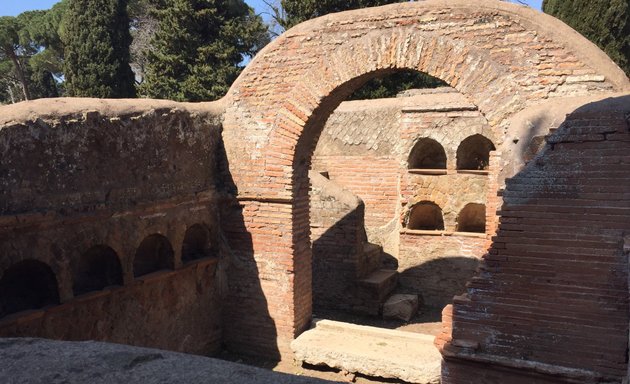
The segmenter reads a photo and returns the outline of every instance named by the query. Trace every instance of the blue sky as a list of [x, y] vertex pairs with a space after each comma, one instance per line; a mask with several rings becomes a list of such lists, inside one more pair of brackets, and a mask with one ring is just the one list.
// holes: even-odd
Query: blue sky
[[[0, 0], [0, 16], [14, 16], [20, 13], [28, 10], [43, 9], [48, 9], [59, 0]], [[262, 0], [245, 0], [251, 6], [259, 13], [263, 13], [268, 9]], [[526, 3], [533, 7], [540, 10], [541, 6], [542, 0], [526, 0]]]

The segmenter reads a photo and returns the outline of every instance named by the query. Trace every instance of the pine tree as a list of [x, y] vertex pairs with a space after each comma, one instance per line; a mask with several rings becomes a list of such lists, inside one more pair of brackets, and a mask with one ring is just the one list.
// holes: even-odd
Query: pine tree
[[279, 20], [276, 18], [279, 23], [285, 30], [304, 21], [330, 13], [363, 8], [379, 6], [388, 4], [404, 2], [409, 0], [346, 0], [342, 1], [338, 0], [281, 0], [281, 5], [285, 16]]
[[589, 39], [607, 53], [610, 57], [614, 61], [630, 76], [630, 2], [626, 0], [543, 0], [543, 11], [560, 19]]
[[[16, 82], [19, 82], [24, 99], [31, 100], [30, 86], [27, 73], [28, 71], [27, 58], [23, 51], [27, 50], [30, 47], [26, 47], [21, 43], [20, 34], [21, 26], [19, 20], [14, 17], [5, 16], [0, 18], [0, 61], [13, 64], [11, 65], [3, 65], [4, 70], [1, 77], [7, 77], [14, 75]], [[15, 95], [11, 97], [15, 100]]]
[[66, 88], [68, 96], [108, 98], [118, 98], [135, 97], [134, 75], [129, 65], [130, 59], [129, 47], [131, 40], [127, 10], [127, 0], [69, 0], [68, 9], [65, 15], [65, 30], [63, 37], [65, 52], [64, 74], [66, 81]]
[[214, 100], [223, 96], [240, 73], [242, 69], [241, 65], [246, 57], [251, 57], [269, 41], [267, 29], [260, 17], [254, 15], [253, 11], [243, 0], [165, 0], [155, 13], [159, 26], [148, 52], [145, 81], [140, 88], [142, 94], [150, 97], [186, 101]]

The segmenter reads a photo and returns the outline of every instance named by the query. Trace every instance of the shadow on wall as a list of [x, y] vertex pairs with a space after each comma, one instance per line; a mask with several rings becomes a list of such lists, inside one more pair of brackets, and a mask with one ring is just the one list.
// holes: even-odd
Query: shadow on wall
[[416, 294], [420, 294], [423, 299], [425, 305], [432, 307], [441, 308], [451, 303], [454, 296], [458, 295], [465, 291], [467, 282], [473, 277], [479, 264], [479, 260], [471, 257], [455, 256], [443, 256], [443, 257], [428, 261], [419, 265], [409, 268], [401, 272], [399, 276], [399, 280], [404, 289]]
[[219, 189], [225, 192], [226, 200], [222, 206], [221, 215], [223, 232], [221, 242], [227, 249], [221, 250], [229, 256], [230, 262], [227, 271], [226, 293], [223, 311], [223, 339], [225, 347], [230, 351], [247, 355], [261, 355], [273, 360], [280, 360], [280, 353], [277, 342], [277, 335], [276, 324], [270, 315], [268, 301], [260, 283], [262, 278], [255, 260], [252, 236], [245, 223], [243, 211], [248, 209], [247, 204], [242, 204], [233, 197], [239, 193], [231, 175], [222, 137], [217, 152], [217, 164], [221, 181], [216, 185]]
[[[312, 250], [312, 276], [313, 304], [314, 310], [329, 309], [351, 310], [353, 305], [354, 289], [361, 265], [368, 268], [369, 260], [361, 260], [363, 248], [367, 241], [363, 227], [364, 206], [360, 205], [330, 226], [325, 223], [326, 231], [320, 235], [313, 241]], [[325, 216], [328, 209], [320, 207], [319, 212], [313, 212], [312, 216]], [[314, 229], [315, 237], [318, 229]]]

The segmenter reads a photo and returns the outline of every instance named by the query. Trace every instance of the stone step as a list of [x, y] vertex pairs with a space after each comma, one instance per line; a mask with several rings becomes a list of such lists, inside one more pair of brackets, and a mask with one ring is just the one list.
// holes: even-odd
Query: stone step
[[394, 289], [395, 289], [398, 282], [398, 273], [396, 270], [380, 269], [375, 271], [365, 278], [357, 281], [360, 298], [376, 301], [382, 304]]
[[403, 380], [412, 383], [432, 384], [440, 382], [440, 373], [441, 355], [433, 344], [434, 336], [358, 325], [327, 320], [317, 320], [313, 329], [305, 332], [290, 344], [297, 361], [315, 365], [322, 365], [354, 373], [360, 373], [369, 376]]

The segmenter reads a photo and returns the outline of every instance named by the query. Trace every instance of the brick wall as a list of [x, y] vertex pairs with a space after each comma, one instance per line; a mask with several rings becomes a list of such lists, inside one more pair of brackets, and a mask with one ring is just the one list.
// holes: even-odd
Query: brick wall
[[[365, 204], [365, 225], [369, 228], [375, 228], [383, 226], [396, 218], [396, 213], [399, 208], [398, 186], [399, 187], [398, 159], [390, 156], [382, 157], [367, 153], [362, 156], [347, 156], [339, 155], [321, 156], [317, 158], [313, 168], [317, 169], [326, 170], [331, 180], [347, 189], [361, 198]], [[313, 205], [312, 210], [318, 209]]]
[[470, 284], [466, 294], [455, 300], [452, 313], [452, 339], [444, 348], [447, 359], [445, 370], [448, 383], [499, 382], [483, 378], [493, 372], [466, 377], [459, 373], [466, 364], [494, 364], [512, 372], [523, 371], [533, 374], [545, 373], [561, 377], [560, 382], [620, 382], [627, 373], [628, 296], [627, 259], [623, 252], [623, 237], [630, 229], [630, 200], [628, 179], [630, 146], [629, 97], [625, 96], [585, 105], [569, 115], [559, 129], [548, 137], [545, 149], [522, 171], [507, 182], [497, 235], [481, 267], [481, 273]]
[[400, 274], [399, 281], [404, 288], [421, 295], [425, 304], [434, 307], [441, 308], [452, 302], [453, 297], [465, 291], [466, 284], [473, 276], [478, 264], [479, 258], [487, 251], [485, 235], [467, 234], [433, 235], [426, 233], [413, 233], [416, 231], [401, 232], [400, 239], [400, 250], [398, 270]]

